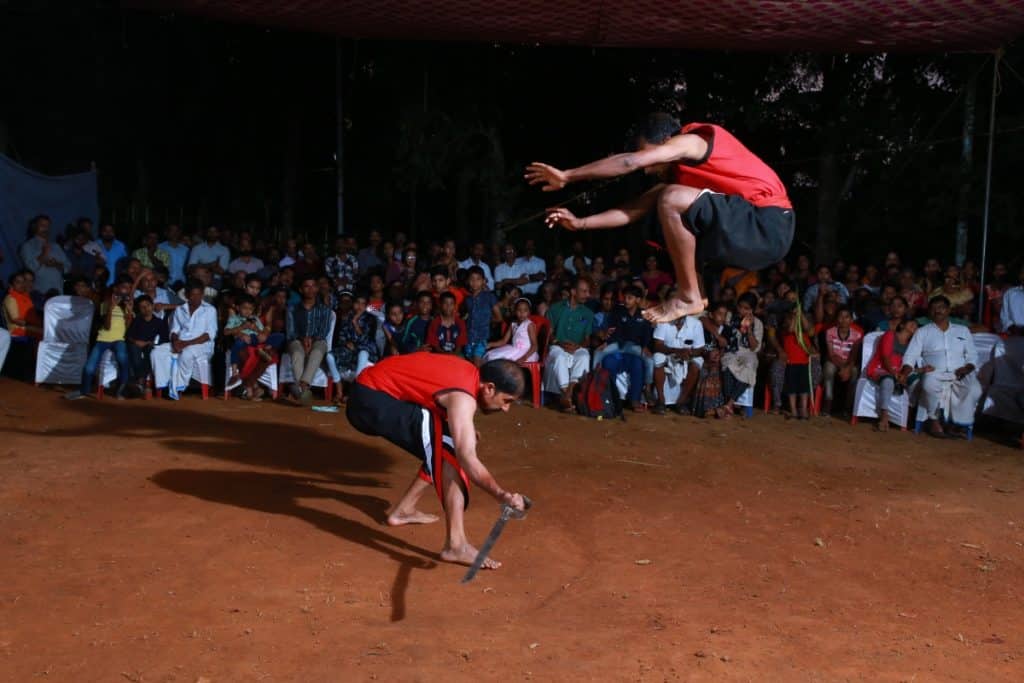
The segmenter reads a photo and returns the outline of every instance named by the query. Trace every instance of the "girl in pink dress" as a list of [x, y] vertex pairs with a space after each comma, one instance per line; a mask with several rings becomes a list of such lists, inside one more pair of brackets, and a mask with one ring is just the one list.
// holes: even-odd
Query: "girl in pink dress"
[[492, 342], [488, 345], [490, 350], [484, 355], [484, 362], [499, 359], [507, 359], [517, 362], [535, 362], [539, 360], [536, 328], [530, 319], [531, 307], [529, 300], [521, 298], [514, 303], [514, 312], [516, 319], [508, 328], [501, 340]]

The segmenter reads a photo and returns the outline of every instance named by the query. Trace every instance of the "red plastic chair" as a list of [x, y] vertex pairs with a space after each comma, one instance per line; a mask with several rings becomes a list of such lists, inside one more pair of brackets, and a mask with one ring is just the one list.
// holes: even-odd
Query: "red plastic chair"
[[536, 362], [523, 362], [519, 365], [526, 370], [530, 378], [532, 393], [532, 403], [534, 408], [538, 408], [543, 405], [543, 395], [541, 383], [543, 366], [546, 356], [548, 339], [550, 335], [550, 322], [545, 316], [531, 315], [530, 319], [537, 329], [538, 353], [540, 360]]

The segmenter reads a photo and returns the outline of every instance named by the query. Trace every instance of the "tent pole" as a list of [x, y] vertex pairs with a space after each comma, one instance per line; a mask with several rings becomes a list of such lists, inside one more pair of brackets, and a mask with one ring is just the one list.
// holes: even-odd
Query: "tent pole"
[[984, 310], [988, 303], [984, 298], [985, 279], [987, 270], [987, 245], [989, 230], [991, 190], [994, 149], [999, 64], [1003, 54], [1002, 47], [994, 54], [993, 65], [992, 90], [990, 103], [989, 132], [983, 213], [983, 229], [980, 271], [980, 293], [982, 297], [982, 304], [978, 311], [979, 319], [983, 319]]
[[336, 233], [341, 236], [345, 232], [344, 219], [344, 128], [343, 89], [344, 85], [343, 68], [343, 42], [341, 38], [335, 38], [335, 106], [336, 128], [336, 150], [335, 154], [336, 170], [336, 208], [337, 212]]

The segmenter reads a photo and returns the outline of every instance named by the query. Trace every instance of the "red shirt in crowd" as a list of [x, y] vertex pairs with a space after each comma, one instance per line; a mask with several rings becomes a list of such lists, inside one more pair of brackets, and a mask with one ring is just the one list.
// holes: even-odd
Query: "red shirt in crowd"
[[[809, 354], [801, 346], [795, 333], [789, 332], [783, 335], [782, 339], [784, 351], [787, 357], [787, 365], [807, 365], [810, 361]], [[806, 333], [803, 335], [804, 345], [807, 349], [811, 349], [811, 339]]]
[[708, 156], [702, 161], [677, 164], [675, 175], [678, 184], [730, 195], [739, 195], [756, 207], [777, 207], [788, 209], [793, 208], [785, 188], [778, 176], [768, 165], [744, 146], [737, 138], [720, 126], [707, 123], [689, 123], [682, 128], [682, 134], [696, 134], [708, 142]]

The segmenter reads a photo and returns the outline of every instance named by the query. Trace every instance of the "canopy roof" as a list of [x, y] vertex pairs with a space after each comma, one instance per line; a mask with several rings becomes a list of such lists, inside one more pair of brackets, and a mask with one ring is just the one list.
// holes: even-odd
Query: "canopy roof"
[[913, 51], [988, 50], [1003, 46], [1024, 32], [1024, 0], [622, 0], [613, 3], [600, 0], [159, 0], [136, 5], [180, 10], [214, 18], [315, 31], [356, 38], [533, 43], [621, 47], [716, 49], [773, 51]]

